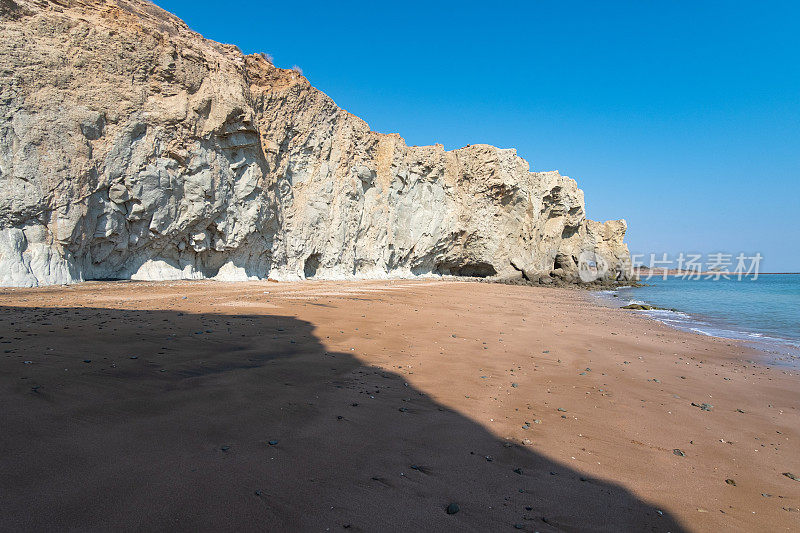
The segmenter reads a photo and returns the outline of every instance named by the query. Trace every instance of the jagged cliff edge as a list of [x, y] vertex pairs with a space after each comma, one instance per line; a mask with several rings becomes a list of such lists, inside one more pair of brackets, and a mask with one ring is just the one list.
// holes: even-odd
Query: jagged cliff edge
[[447, 152], [440, 146], [408, 147], [400, 136], [372, 132], [364, 121], [342, 110], [295, 71], [276, 68], [261, 55], [243, 55], [237, 48], [204, 39], [171, 14], [140, 0], [0, 0], [0, 286], [31, 286], [113, 278], [157, 280], [212, 278], [224, 280], [405, 277], [442, 274], [578, 281], [581, 266], [598, 264], [601, 279], [626, 278], [630, 264], [624, 221], [596, 222], [585, 219], [583, 194], [574, 181], [555, 172], [532, 172], [515, 151], [479, 144]]

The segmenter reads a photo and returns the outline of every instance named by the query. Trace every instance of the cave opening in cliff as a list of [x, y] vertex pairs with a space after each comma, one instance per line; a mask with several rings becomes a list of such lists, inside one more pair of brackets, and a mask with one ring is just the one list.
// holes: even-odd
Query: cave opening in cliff
[[554, 263], [554, 269], [560, 269], [569, 270], [577, 266], [577, 260], [574, 256], [570, 257], [566, 255], [562, 254], [558, 254], [555, 258]]
[[304, 272], [305, 278], [313, 278], [316, 274], [320, 263], [321, 255], [317, 253], [313, 253], [305, 260], [304, 267]]
[[448, 275], [468, 277], [478, 277], [483, 278], [493, 276], [497, 274], [496, 270], [491, 264], [484, 262], [477, 262], [473, 263], [462, 264], [444, 263], [437, 264], [436, 272], [443, 275]]

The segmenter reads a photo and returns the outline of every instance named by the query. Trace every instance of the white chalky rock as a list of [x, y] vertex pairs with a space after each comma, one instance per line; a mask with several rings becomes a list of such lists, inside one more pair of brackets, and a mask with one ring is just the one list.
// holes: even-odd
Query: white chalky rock
[[604, 277], [616, 277], [629, 263], [624, 220], [602, 224], [586, 220], [582, 192], [572, 180], [555, 172], [532, 172], [514, 150], [478, 144], [447, 152], [440, 146], [408, 147], [399, 135], [372, 132], [365, 122], [341, 109], [297, 72], [276, 68], [259, 55], [244, 56], [236, 47], [203, 39], [175, 17], [142, 0], [61, 2], [57, 9], [33, 0], [5, 0], [0, 6], [0, 285], [31, 286], [110, 278], [158, 280], [217, 278], [225, 280], [378, 277], [436, 275], [558, 277], [576, 282], [580, 258], [589, 255], [610, 266]]

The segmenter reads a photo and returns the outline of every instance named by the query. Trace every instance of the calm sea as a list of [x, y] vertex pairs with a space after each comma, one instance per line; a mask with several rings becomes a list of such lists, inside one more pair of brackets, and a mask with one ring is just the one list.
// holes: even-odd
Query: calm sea
[[604, 293], [604, 297], [622, 306], [631, 303], [644, 303], [676, 310], [672, 311], [648, 311], [644, 313], [668, 325], [684, 330], [711, 336], [742, 340], [760, 349], [770, 352], [776, 359], [794, 364], [800, 364], [800, 274], [780, 274], [776, 275], [761, 275], [755, 280], [747, 278], [742, 280], [710, 279], [691, 280], [676, 278], [642, 280], [650, 286], [635, 288], [624, 288], [617, 291]]

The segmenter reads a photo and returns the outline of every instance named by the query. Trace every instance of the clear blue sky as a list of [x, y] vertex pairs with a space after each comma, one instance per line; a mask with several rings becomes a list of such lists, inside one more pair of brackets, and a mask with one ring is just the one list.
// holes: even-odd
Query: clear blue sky
[[286, 2], [163, 0], [156, 2], [210, 39], [238, 45], [245, 53], [269, 52], [279, 67], [300, 66], [312, 84], [330, 95], [341, 107], [363, 118], [376, 131], [400, 133], [411, 145], [442, 143], [449, 149], [477, 143], [516, 148], [535, 170], [557, 170], [576, 179], [586, 194], [588, 215], [595, 219], [627, 218], [631, 252], [761, 252], [766, 271], [800, 271], [800, 2], [689, 1], [528, 1], [514, 5], [501, 2]]

